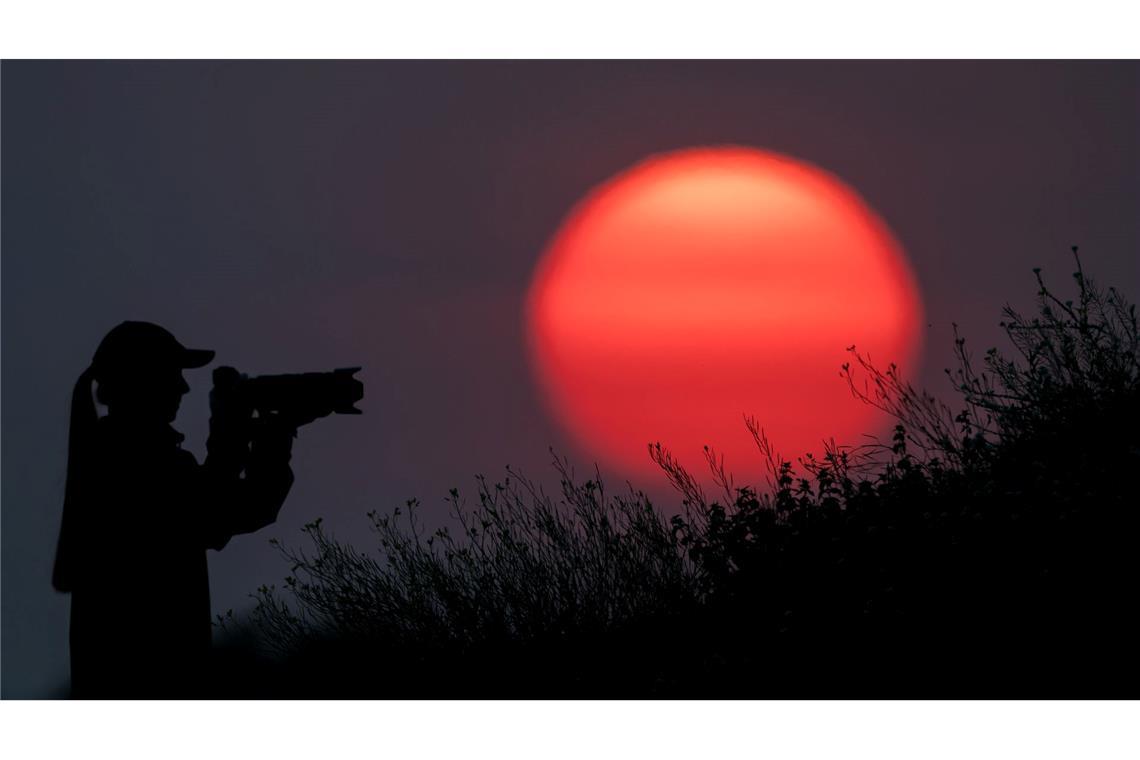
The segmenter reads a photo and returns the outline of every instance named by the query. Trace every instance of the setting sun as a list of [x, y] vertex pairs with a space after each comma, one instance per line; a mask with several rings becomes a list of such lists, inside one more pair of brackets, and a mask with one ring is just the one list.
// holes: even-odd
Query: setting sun
[[819, 168], [778, 154], [740, 147], [691, 149], [653, 157], [600, 185], [572, 210], [549, 244], [533, 278], [525, 309], [531, 360], [554, 416], [585, 450], [624, 475], [643, 475], [654, 469], [645, 445], [658, 440], [692, 466], [706, 443], [725, 455], [730, 471], [754, 473], [758, 457], [742, 416], [755, 416], [781, 454], [792, 457], [819, 450], [824, 439], [860, 444], [864, 433], [881, 433], [886, 421], [876, 409], [855, 401], [838, 372], [852, 343], [878, 363], [894, 362], [910, 370], [919, 356], [922, 307], [916, 283], [901, 249], [884, 224], [851, 188]]

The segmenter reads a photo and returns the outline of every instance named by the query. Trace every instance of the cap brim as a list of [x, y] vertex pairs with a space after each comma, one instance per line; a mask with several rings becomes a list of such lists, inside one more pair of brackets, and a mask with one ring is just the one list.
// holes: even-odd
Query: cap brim
[[210, 363], [214, 359], [216, 352], [212, 350], [190, 349], [185, 349], [181, 358], [181, 366], [184, 368], [197, 368], [202, 367]]

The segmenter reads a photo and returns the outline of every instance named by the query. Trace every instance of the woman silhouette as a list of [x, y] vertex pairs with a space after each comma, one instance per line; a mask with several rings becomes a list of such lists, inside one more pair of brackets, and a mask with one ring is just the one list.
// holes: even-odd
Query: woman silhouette
[[[212, 411], [206, 461], [201, 465], [180, 445], [184, 437], [171, 426], [188, 386], [181, 371], [209, 364], [215, 352], [185, 349], [166, 329], [146, 322], [124, 322], [110, 331], [98, 347], [91, 366], [81, 374], [73, 392], [63, 517], [53, 574], [54, 588], [71, 594], [70, 644], [73, 697], [199, 697], [207, 687], [205, 675], [211, 639], [210, 609], [206, 549], [221, 549], [232, 535], [255, 531], [275, 520], [293, 481], [289, 461], [295, 428], [273, 416], [254, 418], [251, 411], [211, 395]], [[100, 419], [92, 396], [92, 382], [97, 400], [108, 408]]]

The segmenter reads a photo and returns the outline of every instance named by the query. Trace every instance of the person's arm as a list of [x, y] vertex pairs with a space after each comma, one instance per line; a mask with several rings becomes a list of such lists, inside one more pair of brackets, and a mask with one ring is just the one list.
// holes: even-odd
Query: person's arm
[[296, 427], [273, 415], [255, 418], [241, 411], [215, 408], [211, 418], [206, 460], [199, 470], [200, 496], [205, 512], [205, 548], [222, 549], [233, 535], [253, 532], [275, 522], [294, 480], [289, 464]]

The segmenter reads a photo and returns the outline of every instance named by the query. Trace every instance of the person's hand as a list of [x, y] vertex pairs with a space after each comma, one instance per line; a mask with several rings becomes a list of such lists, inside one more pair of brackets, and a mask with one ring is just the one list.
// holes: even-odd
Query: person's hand
[[291, 449], [297, 428], [291, 419], [279, 414], [273, 413], [252, 418], [251, 423], [251, 458], [263, 461], [288, 462], [291, 457]]

